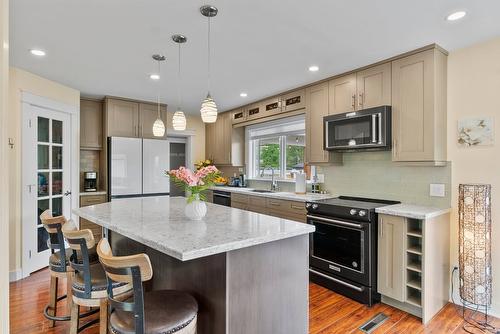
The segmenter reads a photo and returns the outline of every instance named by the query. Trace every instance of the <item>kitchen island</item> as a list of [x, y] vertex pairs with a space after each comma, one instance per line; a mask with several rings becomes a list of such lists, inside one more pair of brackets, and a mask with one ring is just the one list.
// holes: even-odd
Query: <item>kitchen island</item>
[[73, 210], [75, 214], [104, 228], [109, 239], [115, 255], [127, 255], [142, 252], [150, 256], [154, 272], [153, 279], [146, 285], [146, 289], [176, 289], [192, 293], [199, 303], [198, 334], [291, 333], [304, 334], [308, 332], [308, 279], [309, 233], [314, 232], [314, 226], [252, 212], [207, 203], [208, 212], [202, 221], [191, 221], [184, 217], [186, 198], [166, 196], [124, 199]]

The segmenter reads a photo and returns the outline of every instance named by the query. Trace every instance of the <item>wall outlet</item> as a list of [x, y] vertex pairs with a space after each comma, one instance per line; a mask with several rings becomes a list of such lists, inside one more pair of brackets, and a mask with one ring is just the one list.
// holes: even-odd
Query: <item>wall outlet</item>
[[241, 167], [239, 167], [238, 170], [240, 173], [243, 173], [243, 168]]
[[445, 197], [445, 184], [430, 184], [430, 196], [435, 197]]
[[317, 182], [320, 183], [324, 183], [325, 181], [325, 175], [323, 174], [317, 174]]

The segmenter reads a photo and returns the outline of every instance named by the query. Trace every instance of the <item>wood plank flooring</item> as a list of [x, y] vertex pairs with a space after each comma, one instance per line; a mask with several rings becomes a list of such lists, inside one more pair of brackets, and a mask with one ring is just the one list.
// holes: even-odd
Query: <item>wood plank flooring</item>
[[[390, 317], [373, 333], [402, 333], [406, 334], [435, 333], [444, 334], [448, 333], [459, 334], [467, 333], [462, 329], [463, 322], [454, 306], [449, 303], [426, 327], [421, 324], [420, 319], [385, 304], [378, 304], [370, 308], [335, 293], [320, 286], [310, 283], [310, 334], [361, 333], [357, 328], [381, 311]], [[68, 333], [69, 322], [58, 322], [54, 328], [48, 328], [48, 322], [43, 316], [42, 311], [48, 300], [49, 282], [49, 270], [42, 270], [25, 279], [10, 284], [10, 334], [37, 334]], [[98, 325], [95, 325], [82, 332], [88, 334], [98, 334]], [[66, 314], [66, 304], [63, 300], [58, 308], [58, 314]], [[65, 281], [60, 284], [60, 294], [65, 294]], [[494, 326], [500, 327], [500, 319], [491, 319]]]

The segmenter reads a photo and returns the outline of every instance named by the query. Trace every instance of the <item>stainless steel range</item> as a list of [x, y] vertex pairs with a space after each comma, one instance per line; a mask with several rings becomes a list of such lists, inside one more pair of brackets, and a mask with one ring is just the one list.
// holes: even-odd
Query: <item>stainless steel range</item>
[[377, 290], [377, 217], [375, 208], [400, 203], [395, 201], [340, 196], [336, 198], [305, 203], [308, 212], [307, 223], [315, 225], [316, 231], [311, 235], [310, 248], [310, 280], [362, 303], [371, 305], [381, 300]]

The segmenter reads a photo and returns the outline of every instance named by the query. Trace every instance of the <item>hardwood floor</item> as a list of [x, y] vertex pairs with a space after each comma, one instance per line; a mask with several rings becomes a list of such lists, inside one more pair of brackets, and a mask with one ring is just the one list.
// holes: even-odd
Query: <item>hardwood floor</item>
[[[403, 333], [408, 334], [435, 333], [444, 334], [448, 333], [458, 334], [467, 333], [462, 329], [463, 321], [459, 316], [453, 305], [449, 304], [426, 326], [421, 325], [420, 319], [385, 304], [378, 304], [370, 308], [335, 293], [320, 286], [310, 283], [310, 334], [357, 333], [362, 333], [357, 328], [381, 311], [390, 317], [373, 333]], [[23, 280], [10, 284], [10, 334], [47, 333], [68, 333], [69, 322], [58, 322], [54, 328], [48, 328], [49, 323], [43, 316], [42, 311], [48, 300], [49, 280], [49, 270], [42, 270]], [[58, 315], [66, 314], [66, 304], [63, 300], [58, 308]], [[98, 334], [98, 324], [84, 331], [87, 334]], [[60, 294], [65, 294], [65, 282], [60, 282]], [[500, 327], [500, 319], [491, 319], [494, 326]]]

